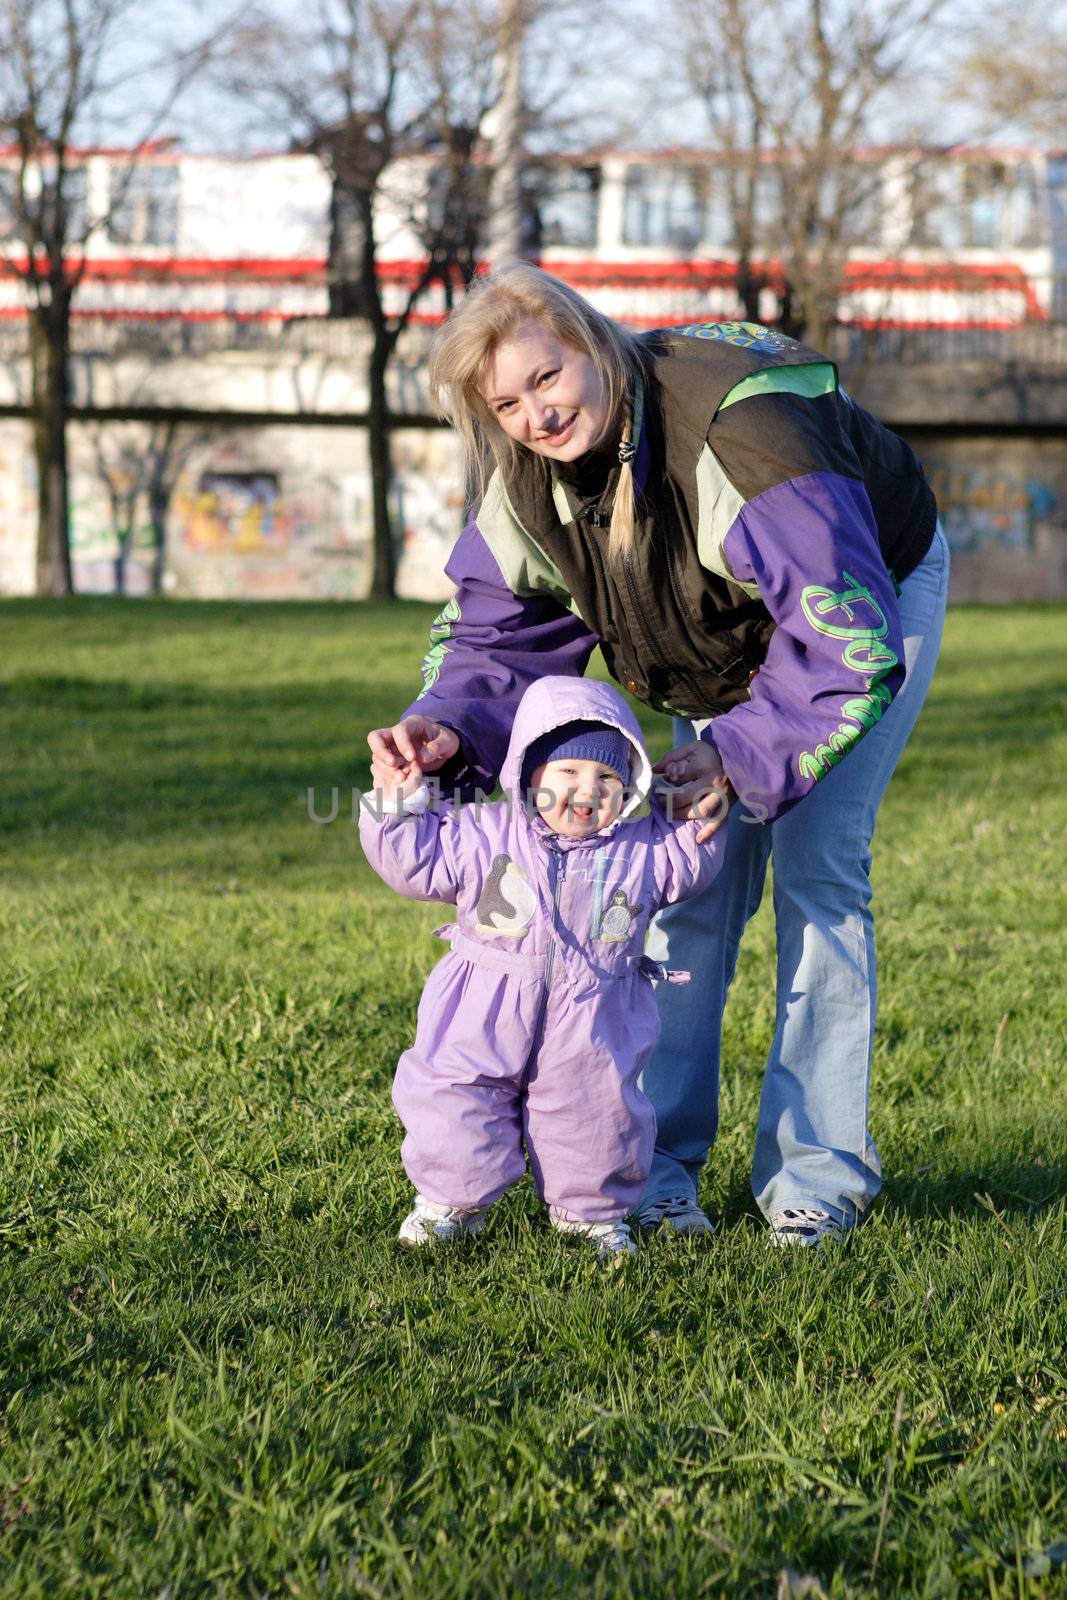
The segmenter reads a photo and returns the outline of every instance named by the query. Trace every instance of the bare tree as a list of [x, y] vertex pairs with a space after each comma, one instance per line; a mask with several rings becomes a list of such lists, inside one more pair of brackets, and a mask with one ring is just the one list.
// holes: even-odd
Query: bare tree
[[[318, 155], [331, 179], [330, 300], [332, 314], [364, 318], [369, 328], [368, 425], [374, 553], [371, 594], [382, 599], [394, 595], [397, 558], [390, 509], [390, 416], [386, 384], [389, 362], [420, 298], [436, 279], [450, 296], [455, 275], [468, 282], [476, 267], [479, 238], [484, 227], [485, 175], [476, 133], [492, 94], [492, 29], [489, 11], [465, 0], [320, 0], [303, 19], [282, 8], [282, 0], [270, 0], [247, 12], [233, 55], [232, 83], [299, 147]], [[389, 304], [379, 269], [379, 251], [390, 217], [413, 228], [424, 252], [421, 268], [399, 307]]]
[[901, 95], [924, 47], [931, 41], [947, 0], [772, 0], [674, 0], [688, 82], [704, 104], [713, 138], [721, 151], [726, 203], [739, 260], [738, 288], [747, 316], [756, 321], [762, 292], [771, 287], [778, 293], [780, 322], [786, 332], [822, 343], [833, 317], [851, 245], [859, 240], [864, 208], [878, 195], [878, 165], [860, 156], [873, 119], [890, 95]]
[[1067, 144], [1067, 6], [1060, 0], [1052, 6], [1038, 6], [1035, 0], [1022, 0], [1008, 12], [990, 11], [972, 36], [971, 48], [964, 52], [955, 84], [956, 92], [977, 109], [984, 132], [1017, 129], [1061, 149]]
[[98, 475], [105, 486], [117, 548], [114, 565], [114, 585], [116, 594], [126, 594], [128, 564], [139, 528], [147, 524], [151, 537], [152, 560], [149, 575], [149, 592], [158, 596], [162, 591], [166, 557], [166, 518], [177, 481], [192, 456], [210, 435], [184, 427], [172, 418], [152, 424], [146, 439], [143, 424], [117, 425], [113, 422], [93, 425], [93, 442]]
[[[4, 173], [3, 196], [9, 216], [8, 231], [22, 253], [0, 256], [0, 272], [17, 275], [26, 287], [30, 325], [31, 414], [38, 479], [37, 587], [41, 592], [61, 594], [71, 592], [67, 434], [72, 300], [85, 273], [89, 243], [124, 199], [139, 161], [219, 38], [220, 28], [179, 50], [170, 41], [147, 45], [136, 0], [0, 0], [0, 124], [12, 151]], [[129, 96], [134, 78], [140, 104], [149, 103], [126, 163], [113, 168], [110, 193], [104, 205], [95, 204], [85, 189], [86, 167], [75, 141], [107, 118], [108, 109]], [[140, 54], [129, 49], [132, 35], [141, 40]]]

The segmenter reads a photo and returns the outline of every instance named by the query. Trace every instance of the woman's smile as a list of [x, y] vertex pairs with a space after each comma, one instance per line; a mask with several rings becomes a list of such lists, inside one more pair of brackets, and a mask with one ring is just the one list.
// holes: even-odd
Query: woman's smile
[[578, 419], [579, 412], [575, 412], [568, 421], [555, 430], [548, 428], [539, 436], [537, 442], [555, 447], [565, 443], [571, 436]]

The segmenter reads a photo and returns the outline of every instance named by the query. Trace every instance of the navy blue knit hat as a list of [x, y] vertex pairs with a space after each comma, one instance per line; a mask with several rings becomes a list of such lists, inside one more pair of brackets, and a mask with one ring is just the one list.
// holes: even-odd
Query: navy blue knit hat
[[548, 731], [541, 735], [528, 746], [523, 760], [521, 784], [523, 789], [528, 788], [533, 771], [543, 763], [567, 759], [595, 761], [609, 767], [620, 776], [624, 784], [629, 782], [631, 746], [630, 740], [621, 730], [594, 720], [575, 720]]

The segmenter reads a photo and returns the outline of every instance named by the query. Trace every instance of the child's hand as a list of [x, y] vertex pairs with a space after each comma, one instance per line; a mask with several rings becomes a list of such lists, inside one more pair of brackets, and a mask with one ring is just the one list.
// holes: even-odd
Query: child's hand
[[394, 765], [373, 757], [371, 764], [371, 784], [373, 792], [380, 790], [387, 800], [394, 800], [399, 793], [406, 798], [415, 793], [422, 783], [424, 776], [421, 765], [415, 760], [406, 760]]

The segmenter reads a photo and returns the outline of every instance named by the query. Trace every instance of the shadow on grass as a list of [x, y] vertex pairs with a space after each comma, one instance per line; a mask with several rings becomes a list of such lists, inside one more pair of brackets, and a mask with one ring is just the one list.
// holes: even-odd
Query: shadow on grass
[[0, 600], [0, 622], [32, 629], [38, 623], [54, 628], [56, 624], [75, 624], [89, 636], [98, 625], [109, 641], [145, 632], [154, 639], [170, 635], [182, 638], [198, 632], [217, 636], [222, 629], [268, 625], [272, 633], [280, 630], [302, 636], [317, 626], [334, 636], [339, 624], [366, 618], [409, 626], [432, 616], [441, 603], [400, 599], [384, 602], [369, 600], [223, 600], [142, 596], [77, 595], [66, 597], [5, 597]]
[[33, 676], [0, 685], [0, 707], [11, 771], [0, 806], [0, 832], [12, 836], [62, 832], [67, 845], [92, 836], [148, 838], [304, 818], [308, 788], [315, 786], [328, 803], [330, 786], [340, 786], [342, 815], [350, 809], [350, 789], [370, 786], [366, 732], [381, 722], [382, 686], [363, 686], [341, 679], [255, 689]]
[[936, 1172], [898, 1175], [886, 1181], [878, 1206], [889, 1215], [904, 1213], [915, 1218], [944, 1220], [962, 1217], [995, 1220], [999, 1215], [1030, 1218], [1067, 1199], [1067, 1163], [1053, 1160], [1047, 1162], [992, 1161], [978, 1168], [943, 1166]]
[[[42, 1268], [38, 1256], [14, 1250], [24, 1274], [20, 1281], [21, 1325], [9, 1327], [0, 1382], [0, 1404], [21, 1388], [38, 1395], [79, 1382], [84, 1370], [107, 1372], [114, 1364], [146, 1377], [171, 1370], [185, 1348], [182, 1333], [208, 1346], [240, 1351], [265, 1330], [315, 1319], [320, 1327], [340, 1336], [351, 1332], [354, 1325], [348, 1310], [316, 1291], [313, 1268], [316, 1260], [325, 1261], [334, 1273], [347, 1230], [312, 1219], [302, 1223], [291, 1214], [267, 1223], [238, 1224], [220, 1204], [211, 1220], [184, 1218], [154, 1229], [150, 1240], [115, 1238], [109, 1251], [71, 1252], [57, 1273], [53, 1262]], [[310, 1277], [302, 1286], [294, 1276], [279, 1290], [277, 1277], [264, 1263], [264, 1250], [280, 1243], [298, 1244]], [[115, 1298], [112, 1274], [151, 1292], [152, 1302], [164, 1308], [158, 1315], [128, 1314]], [[190, 1273], [195, 1268], [200, 1283], [195, 1298], [190, 1293]]]
[[[993, 1223], [999, 1216], [1036, 1218], [1050, 1207], [1067, 1200], [1067, 1162], [1049, 1160], [1045, 1162], [996, 1161], [983, 1163], [981, 1167], [941, 1166], [937, 1172], [901, 1173], [886, 1179], [875, 1208], [889, 1218], [904, 1215], [919, 1220], [981, 1219]], [[716, 1202], [702, 1195], [722, 1231], [765, 1225], [745, 1178], [738, 1178]]]
[[367, 732], [405, 708], [401, 692], [389, 708], [382, 680], [316, 679], [263, 687], [76, 677], [59, 674], [24, 674], [0, 684], [0, 724], [12, 774], [0, 797], [0, 833], [14, 843], [21, 836], [53, 835], [66, 849], [98, 838], [149, 841], [276, 824], [292, 827], [307, 823], [308, 791], [314, 789], [316, 814], [329, 815], [332, 788], [338, 788], [339, 821], [351, 818], [352, 790], [370, 788]]
[[[950, 690], [931, 700], [923, 710], [919, 738], [928, 746], [935, 744], [942, 750], [965, 751], [977, 745], [996, 744], [999, 753], [1005, 755], [1015, 750], [1030, 754], [1035, 746], [1062, 736], [1064, 708], [1067, 704], [1067, 678], [1016, 692], [1002, 690], [996, 694]], [[988, 759], [987, 749], [976, 753], [984, 761]]]

